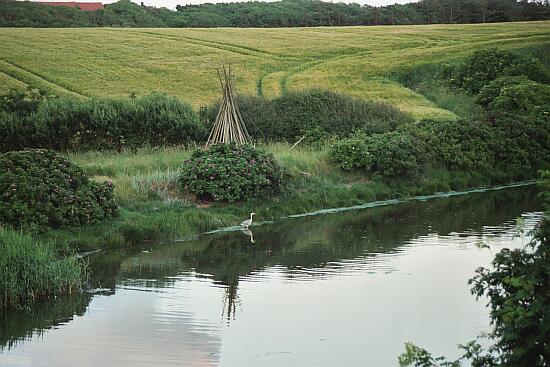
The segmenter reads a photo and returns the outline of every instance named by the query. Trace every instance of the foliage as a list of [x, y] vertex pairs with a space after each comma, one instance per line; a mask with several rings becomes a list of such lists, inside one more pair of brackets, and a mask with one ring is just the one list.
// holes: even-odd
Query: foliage
[[41, 101], [45, 98], [46, 94], [44, 91], [33, 89], [29, 87], [27, 90], [10, 89], [6, 94], [0, 96], [0, 111], [5, 111], [7, 112], [25, 116], [30, 114], [37, 109]]
[[472, 292], [478, 298], [488, 296], [493, 328], [492, 337], [497, 341], [492, 349], [498, 352], [501, 363], [506, 366], [547, 366], [550, 361], [550, 347], [548, 343], [550, 336], [550, 288], [548, 281], [550, 274], [550, 224], [547, 219], [540, 227], [536, 234], [535, 239], [529, 244], [528, 249], [504, 249], [495, 255], [492, 265], [492, 269], [480, 268], [476, 270], [476, 275], [469, 283], [473, 285]]
[[387, 178], [395, 178], [401, 176], [408, 177], [413, 176], [419, 172], [423, 151], [418, 145], [414, 138], [409, 135], [396, 132], [388, 132], [390, 133], [378, 134], [363, 138], [357, 137], [339, 142], [334, 145], [331, 151], [331, 159], [342, 168], [348, 170], [355, 168], [360, 168]]
[[439, 121], [423, 120], [412, 124], [404, 125], [401, 130], [405, 133], [409, 134], [422, 142], [425, 147], [427, 157], [430, 162], [438, 163], [445, 167], [452, 169], [470, 169], [490, 166], [493, 162], [493, 155], [492, 150], [494, 142], [494, 134], [490, 124], [480, 121], [467, 120]]
[[409, 366], [422, 367], [462, 367], [462, 361], [469, 360], [472, 367], [497, 367], [498, 365], [495, 358], [490, 354], [487, 354], [481, 345], [474, 341], [470, 341], [464, 345], [459, 345], [458, 348], [464, 350], [464, 354], [459, 358], [453, 361], [448, 361], [446, 357], [442, 356], [438, 357], [434, 357], [430, 352], [409, 342], [405, 343], [405, 352], [398, 357], [399, 365], [403, 367]]
[[499, 77], [483, 86], [479, 92], [476, 97], [476, 103], [480, 105], [486, 109], [494, 102], [494, 100], [500, 96], [502, 90], [519, 84], [530, 83], [536, 83], [529, 80], [524, 74], [519, 76], [507, 76]]
[[525, 169], [543, 167], [550, 162], [550, 119], [542, 117], [517, 114], [501, 113], [497, 112], [488, 114], [487, 119], [495, 133], [495, 138], [493, 146], [494, 157], [497, 165], [509, 169], [516, 168]]
[[511, 51], [494, 48], [476, 51], [469, 57], [465, 61], [457, 70], [455, 84], [464, 89], [472, 93], [479, 93], [482, 88], [490, 82], [500, 77], [507, 76], [523, 76], [535, 81], [546, 82], [550, 81], [550, 77], [539, 60], [533, 56], [518, 54]]
[[[381, 133], [391, 131], [401, 124], [411, 121], [410, 116], [387, 104], [378, 102], [364, 101], [344, 95], [328, 91], [311, 90], [302, 92], [288, 92], [277, 98], [270, 100], [261, 97], [243, 96], [238, 96], [235, 101], [242, 115], [250, 135], [257, 140], [294, 142], [304, 136], [310, 141], [321, 140], [329, 136], [349, 136], [358, 131], [369, 133]], [[206, 114], [209, 122], [213, 122], [219, 107], [219, 103], [209, 108]]]
[[216, 144], [206, 149], [196, 150], [189, 160], [184, 161], [180, 182], [181, 187], [203, 199], [230, 202], [265, 197], [279, 193], [283, 187], [285, 174], [272, 155], [247, 145], [239, 146], [234, 143], [228, 144]]
[[408, 4], [399, 4], [377, 7], [360, 5], [353, 3], [348, 4], [300, 0], [283, 0], [270, 3], [254, 2], [243, 2], [176, 6], [177, 11], [134, 4], [127, 0], [122, 0], [112, 4], [107, 4], [104, 9], [92, 12], [83, 12], [78, 9], [40, 5], [33, 3], [5, 0], [0, 2], [0, 26], [21, 27], [80, 27], [103, 26], [140, 27], [288, 27], [411, 24], [452, 23], [479, 23], [527, 20], [540, 20], [550, 18], [550, 12], [544, 2], [517, 2], [513, 0], [500, 0], [481, 3], [474, 0], [443, 0], [439, 2], [424, 0]]
[[56, 227], [91, 224], [117, 215], [118, 209], [113, 198], [113, 186], [111, 182], [100, 183], [89, 180], [80, 168], [52, 151], [44, 150], [29, 150], [5, 153], [0, 155], [0, 207], [0, 223], [16, 227], [33, 228]]
[[83, 284], [86, 273], [83, 263], [73, 257], [62, 259], [58, 258], [53, 244], [49, 242], [42, 242], [34, 240], [29, 234], [0, 227], [0, 276], [0, 307], [11, 305], [19, 305], [43, 296], [56, 295], [65, 292], [78, 291]]
[[174, 98], [161, 94], [153, 94], [140, 98], [130, 98], [125, 100], [97, 99], [84, 100], [72, 97], [49, 98], [42, 101], [34, 111], [27, 115], [17, 115], [8, 111], [0, 114], [0, 131], [4, 133], [0, 138], [0, 151], [6, 151], [30, 148], [48, 148], [61, 151], [72, 150], [113, 149], [134, 148], [148, 145], [157, 146], [189, 143], [203, 138], [205, 131], [198, 121], [198, 117], [190, 106]]
[[483, 87], [478, 96], [479, 102], [485, 106], [490, 111], [501, 111], [518, 114], [534, 114], [548, 118], [550, 118], [550, 85], [534, 82], [529, 80], [524, 77], [505, 77], [494, 80], [484, 87]]

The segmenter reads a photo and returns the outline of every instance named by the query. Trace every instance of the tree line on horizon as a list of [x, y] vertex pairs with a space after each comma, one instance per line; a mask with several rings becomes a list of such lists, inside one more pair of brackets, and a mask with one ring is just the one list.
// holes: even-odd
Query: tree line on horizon
[[104, 9], [86, 12], [75, 8], [48, 5], [26, 1], [0, 0], [0, 27], [182, 27], [299, 27], [377, 25], [398, 25], [460, 23], [485, 23], [546, 20], [550, 19], [550, 7], [549, 0], [538, 1], [494, 0], [426, 0], [405, 4], [397, 4], [378, 7], [353, 3], [333, 3], [316, 0], [284, 0], [272, 2], [263, 2], [257, 1], [247, 2], [188, 5], [178, 5], [175, 10], [139, 5], [127, 0], [105, 5]]

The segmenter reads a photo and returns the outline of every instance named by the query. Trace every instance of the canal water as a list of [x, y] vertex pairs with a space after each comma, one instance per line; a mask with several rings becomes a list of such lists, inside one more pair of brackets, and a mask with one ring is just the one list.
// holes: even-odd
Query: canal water
[[[276, 223], [251, 227], [250, 232], [232, 231], [204, 235], [194, 240], [149, 244], [127, 251], [106, 251], [89, 256], [92, 292], [49, 300], [24, 310], [0, 311], [0, 366], [378, 366], [398, 366], [397, 359], [408, 340], [437, 354], [458, 357], [457, 344], [466, 342], [490, 330], [486, 299], [476, 301], [469, 291], [468, 281], [478, 266], [488, 266], [494, 254], [504, 247], [522, 247], [529, 241], [529, 231], [542, 219], [541, 207], [534, 185], [444, 198], [408, 202], [330, 214], [286, 219]], [[490, 249], [480, 247], [480, 243], [488, 244]]]

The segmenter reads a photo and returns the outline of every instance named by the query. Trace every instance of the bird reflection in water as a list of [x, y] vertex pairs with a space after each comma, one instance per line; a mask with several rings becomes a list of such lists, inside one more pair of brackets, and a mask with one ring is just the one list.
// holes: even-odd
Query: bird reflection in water
[[255, 243], [253, 236], [253, 234], [249, 228], [244, 228], [240, 231], [246, 235], [248, 235], [250, 237], [250, 241], [251, 243]]

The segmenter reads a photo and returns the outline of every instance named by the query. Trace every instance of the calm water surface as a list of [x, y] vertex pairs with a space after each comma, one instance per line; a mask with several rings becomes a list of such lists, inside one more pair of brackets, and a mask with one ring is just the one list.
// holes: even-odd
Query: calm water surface
[[[51, 300], [30, 309], [0, 313], [0, 366], [395, 366], [406, 341], [413, 341], [439, 355], [457, 356], [456, 344], [471, 340], [481, 332], [488, 331], [488, 315], [484, 299], [476, 302], [466, 283], [478, 266], [488, 266], [494, 253], [505, 247], [520, 247], [529, 240], [518, 235], [518, 228], [530, 229], [541, 219], [541, 211], [533, 186], [373, 208], [299, 219], [288, 219], [276, 224], [251, 227], [253, 233], [233, 232], [205, 235], [197, 240], [148, 245], [129, 252], [104, 252], [90, 257], [94, 292]], [[490, 243], [491, 250], [478, 248], [479, 241]]]

